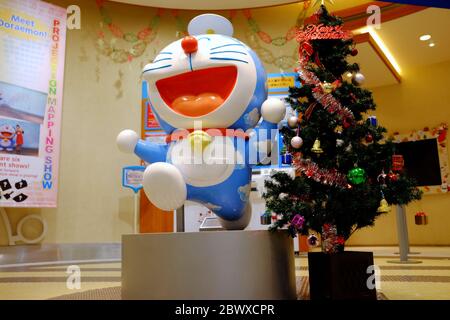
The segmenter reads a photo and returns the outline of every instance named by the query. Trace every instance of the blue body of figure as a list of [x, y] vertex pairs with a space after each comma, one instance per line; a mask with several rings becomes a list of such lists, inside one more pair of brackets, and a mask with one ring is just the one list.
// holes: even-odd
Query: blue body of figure
[[[190, 37], [176, 41], [162, 50], [151, 64], [144, 68], [143, 75], [148, 83], [152, 110], [161, 126], [171, 138], [168, 144], [157, 144], [137, 139], [136, 135], [128, 130], [121, 133], [118, 138], [119, 147], [125, 151], [132, 151], [140, 158], [150, 164], [145, 171], [143, 185], [148, 198], [158, 207], [165, 210], [172, 210], [182, 206], [186, 199], [201, 203], [218, 215], [223, 226], [228, 229], [243, 229], [248, 224], [251, 213], [249, 202], [252, 166], [268, 156], [279, 122], [283, 119], [285, 111], [283, 102], [276, 99], [267, 99], [266, 76], [262, 63], [253, 51], [243, 43], [231, 37], [213, 34]], [[186, 134], [178, 135], [183, 129]]]

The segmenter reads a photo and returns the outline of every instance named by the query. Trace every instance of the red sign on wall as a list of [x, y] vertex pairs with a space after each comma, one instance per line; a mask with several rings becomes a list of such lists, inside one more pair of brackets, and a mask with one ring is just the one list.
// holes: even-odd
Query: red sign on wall
[[147, 99], [143, 99], [143, 103], [145, 106], [145, 130], [151, 130], [160, 129], [159, 123], [158, 122], [155, 116], [152, 111], [150, 103]]

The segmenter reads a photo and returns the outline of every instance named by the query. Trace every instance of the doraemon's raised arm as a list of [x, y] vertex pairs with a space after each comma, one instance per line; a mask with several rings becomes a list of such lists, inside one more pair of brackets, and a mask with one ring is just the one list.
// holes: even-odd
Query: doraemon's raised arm
[[[231, 23], [223, 17], [209, 14], [195, 17], [187, 27], [190, 35], [165, 47], [143, 71], [143, 77], [147, 80], [149, 97], [153, 111], [160, 125], [167, 133], [167, 145], [158, 145], [137, 139], [137, 134], [129, 131], [122, 132], [117, 139], [122, 151], [134, 152], [141, 158], [150, 163], [144, 174], [144, 190], [151, 201], [158, 207], [165, 210], [172, 210], [181, 206], [186, 199], [197, 201], [208, 207], [220, 217], [224, 228], [241, 229], [247, 225], [251, 211], [248, 200], [250, 190], [251, 164], [247, 155], [258, 145], [268, 145], [273, 140], [271, 129], [276, 129], [278, 122], [284, 118], [285, 108], [282, 101], [271, 99], [267, 100], [266, 75], [261, 62], [257, 56], [247, 45], [231, 37], [233, 29]], [[248, 131], [257, 125], [262, 115], [264, 121], [249, 136]]]

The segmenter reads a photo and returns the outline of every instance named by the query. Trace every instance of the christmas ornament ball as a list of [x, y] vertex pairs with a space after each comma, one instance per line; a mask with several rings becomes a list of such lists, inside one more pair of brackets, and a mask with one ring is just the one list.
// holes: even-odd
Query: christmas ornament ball
[[352, 78], [352, 83], [357, 86], [358, 86], [364, 83], [365, 79], [365, 77], [362, 73], [358, 72], [354, 74]]
[[364, 169], [358, 167], [354, 167], [356, 168], [351, 169], [347, 175], [349, 182], [355, 185], [361, 184], [365, 182], [366, 180], [366, 173]]
[[307, 240], [310, 247], [311, 246], [317, 246], [318, 244], [318, 237], [313, 234], [312, 234], [310, 235], [309, 235]]
[[298, 125], [298, 117], [294, 116], [290, 116], [292, 117], [289, 117], [287, 123], [288, 121], [288, 126], [291, 128], [296, 128]]
[[284, 193], [280, 193], [279, 195], [279, 199], [282, 200], [286, 199], [288, 196], [288, 194]]
[[290, 143], [293, 148], [300, 148], [303, 144], [303, 139], [301, 137], [297, 136], [296, 136], [292, 138]]
[[351, 56], [356, 56], [358, 54], [358, 50], [355, 48], [354, 47], [351, 51]]
[[366, 142], [369, 143], [373, 142], [373, 136], [371, 134], [367, 134], [365, 138]]
[[392, 172], [390, 172], [387, 177], [388, 177], [389, 181], [393, 182], [397, 181], [399, 177], [396, 173]]
[[340, 139], [336, 139], [336, 146], [339, 147], [343, 146], [344, 144], [344, 140]]
[[334, 89], [333, 84], [326, 82], [324, 82], [322, 86], [325, 93], [329, 93], [333, 92]]

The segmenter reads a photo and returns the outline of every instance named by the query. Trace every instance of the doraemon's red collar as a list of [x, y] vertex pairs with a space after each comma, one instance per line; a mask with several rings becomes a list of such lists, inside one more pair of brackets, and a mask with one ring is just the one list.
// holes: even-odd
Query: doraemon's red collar
[[[219, 128], [217, 129], [207, 129], [199, 130], [205, 132], [210, 136], [220, 136], [235, 137], [247, 140], [249, 139], [249, 135], [242, 130], [238, 130], [225, 128]], [[191, 129], [185, 129], [183, 130], [176, 130], [171, 134], [166, 136], [166, 143], [170, 143], [176, 141], [187, 138], [189, 134], [197, 130]]]

